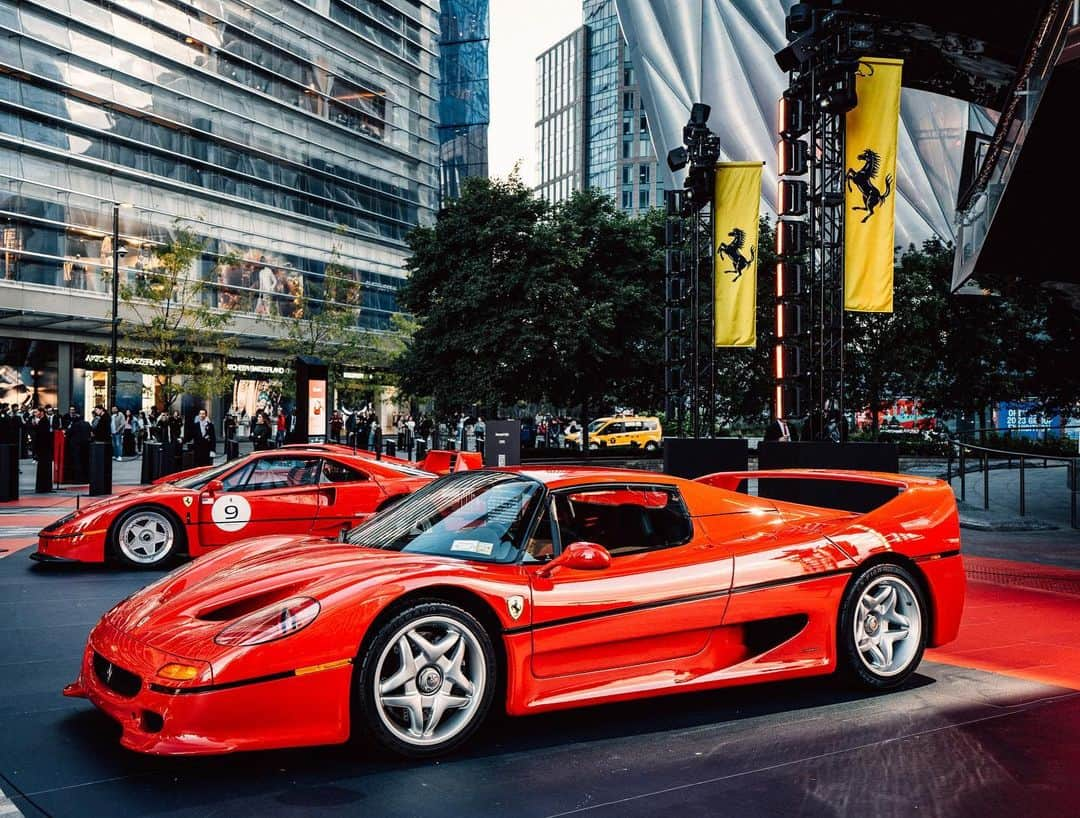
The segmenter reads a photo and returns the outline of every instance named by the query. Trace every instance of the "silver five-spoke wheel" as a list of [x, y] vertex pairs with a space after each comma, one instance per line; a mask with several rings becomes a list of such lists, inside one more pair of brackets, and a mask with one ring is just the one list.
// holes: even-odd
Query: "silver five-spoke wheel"
[[871, 568], [853, 581], [847, 592], [841, 609], [839, 643], [842, 660], [851, 676], [869, 687], [882, 689], [898, 686], [911, 674], [920, 662], [926, 643], [926, 608], [918, 582], [905, 567], [892, 564], [881, 564]]
[[176, 541], [176, 533], [173, 522], [165, 513], [150, 509], [135, 509], [123, 517], [118, 523], [116, 531], [116, 544], [120, 556], [131, 565], [148, 566], [160, 564], [171, 555]]
[[859, 599], [855, 614], [854, 628], [857, 649], [862, 660], [871, 671], [880, 676], [894, 676], [904, 671], [910, 664], [921, 641], [921, 611], [911, 587], [899, 577], [884, 576], [871, 583]]
[[363, 698], [369, 729], [385, 745], [405, 755], [417, 757], [443, 752], [465, 740], [484, 718], [491, 702], [494, 683], [494, 656], [490, 638], [478, 621], [465, 611], [447, 603], [434, 602], [419, 604], [403, 612], [380, 629], [362, 666]]

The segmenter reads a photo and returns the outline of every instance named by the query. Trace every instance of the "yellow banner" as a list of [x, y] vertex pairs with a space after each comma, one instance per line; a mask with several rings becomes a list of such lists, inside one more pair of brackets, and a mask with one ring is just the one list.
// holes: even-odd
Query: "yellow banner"
[[846, 310], [868, 312], [893, 312], [894, 217], [896, 196], [895, 174], [900, 106], [902, 59], [863, 58], [856, 79], [857, 107], [846, 115], [845, 180], [845, 236], [844, 305]]
[[756, 347], [756, 314], [758, 221], [763, 162], [717, 163], [715, 177], [714, 220], [715, 263], [714, 267], [715, 345], [719, 347]]

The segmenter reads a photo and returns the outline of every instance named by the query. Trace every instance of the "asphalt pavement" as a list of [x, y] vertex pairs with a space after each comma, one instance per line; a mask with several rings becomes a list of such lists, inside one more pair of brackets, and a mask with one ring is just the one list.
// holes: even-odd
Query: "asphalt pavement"
[[360, 815], [380, 818], [458, 816], [721, 816], [1057, 816], [1077, 814], [1074, 780], [1080, 753], [1080, 537], [1068, 530], [1034, 532], [962, 531], [970, 584], [959, 640], [929, 654], [917, 674], [899, 691], [877, 696], [848, 689], [829, 678], [730, 689], [491, 722], [460, 752], [439, 761], [416, 763], [387, 759], [355, 745], [189, 759], [146, 757], [119, 747], [117, 726], [85, 701], [62, 698], [60, 691], [75, 677], [87, 633], [103, 612], [161, 572], [37, 565], [28, 560], [32, 531], [75, 504], [73, 494], [24, 496], [18, 507], [0, 505], [0, 589], [0, 792], [0, 818], [15, 816], [287, 816]]

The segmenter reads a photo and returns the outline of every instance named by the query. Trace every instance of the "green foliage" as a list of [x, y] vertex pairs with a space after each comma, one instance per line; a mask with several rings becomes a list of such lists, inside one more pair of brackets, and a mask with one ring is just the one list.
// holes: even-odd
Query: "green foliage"
[[166, 406], [171, 406], [178, 395], [189, 393], [212, 399], [231, 390], [234, 376], [226, 370], [226, 359], [236, 347], [236, 341], [225, 332], [232, 318], [228, 312], [214, 310], [205, 305], [203, 294], [209, 284], [200, 278], [196, 266], [202, 254], [203, 242], [193, 231], [177, 223], [174, 227], [171, 240], [155, 250], [155, 263], [148, 269], [136, 271], [133, 281], [122, 284], [119, 295], [136, 320], [122, 320], [120, 329], [126, 354], [156, 359], [155, 380]]
[[657, 238], [663, 226], [656, 216], [628, 219], [606, 197], [594, 192], [578, 193], [553, 208], [533, 195], [514, 175], [507, 180], [467, 179], [462, 196], [441, 212], [435, 226], [417, 228], [409, 235], [411, 276], [399, 296], [404, 307], [416, 317], [417, 329], [395, 364], [406, 394], [432, 397], [445, 409], [477, 405], [488, 411], [522, 402], [588, 406], [599, 409], [617, 404], [648, 408], [660, 403], [662, 384], [661, 346], [663, 261]]

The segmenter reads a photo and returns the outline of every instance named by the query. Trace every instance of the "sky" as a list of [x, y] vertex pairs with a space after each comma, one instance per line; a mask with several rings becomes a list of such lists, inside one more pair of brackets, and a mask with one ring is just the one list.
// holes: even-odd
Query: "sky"
[[489, 84], [490, 88], [489, 171], [490, 176], [507, 176], [516, 162], [521, 161], [521, 177], [530, 188], [536, 184], [534, 133], [536, 118], [535, 83], [535, 60], [538, 55], [580, 26], [582, 22], [582, 0], [490, 0]]

